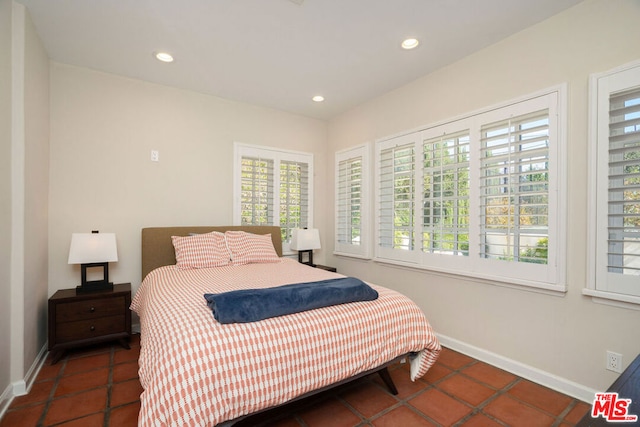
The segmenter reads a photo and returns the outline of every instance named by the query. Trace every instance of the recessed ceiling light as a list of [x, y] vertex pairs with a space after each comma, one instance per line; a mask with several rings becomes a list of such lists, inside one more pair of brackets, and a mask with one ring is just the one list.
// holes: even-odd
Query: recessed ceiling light
[[315, 102], [322, 102], [324, 101], [324, 97], [320, 95], [317, 95], [312, 98], [312, 100]]
[[155, 55], [156, 59], [157, 59], [160, 61], [169, 63], [174, 61], [174, 60], [173, 56], [168, 53], [164, 52], [156, 52]]
[[419, 41], [417, 39], [413, 38], [408, 38], [403, 41], [401, 45], [402, 47], [403, 48], [408, 50], [416, 47], [419, 45]]

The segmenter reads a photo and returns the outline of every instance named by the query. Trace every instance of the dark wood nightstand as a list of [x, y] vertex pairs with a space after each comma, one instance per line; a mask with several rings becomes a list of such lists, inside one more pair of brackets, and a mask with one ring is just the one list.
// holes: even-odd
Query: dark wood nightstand
[[337, 269], [334, 267], [327, 266], [323, 265], [315, 264], [315, 268], [317, 268], [331, 272], [337, 272]]
[[59, 290], [48, 300], [48, 348], [52, 353], [52, 364], [57, 363], [67, 349], [87, 345], [108, 341], [118, 340], [123, 347], [129, 348], [128, 342], [131, 335], [131, 312], [129, 308], [131, 301], [131, 283], [115, 284], [112, 290], [98, 291], [87, 293], [76, 293], [76, 289], [67, 289]]

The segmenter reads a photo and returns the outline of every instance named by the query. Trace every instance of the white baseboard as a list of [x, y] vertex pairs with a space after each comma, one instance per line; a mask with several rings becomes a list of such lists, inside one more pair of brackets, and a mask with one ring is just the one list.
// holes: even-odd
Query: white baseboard
[[45, 343], [41, 350], [26, 374], [24, 379], [19, 380], [9, 384], [0, 397], [0, 420], [4, 416], [14, 398], [14, 397], [27, 394], [30, 390], [36, 379], [38, 374], [46, 359], [48, 352], [48, 345], [45, 341]]
[[12, 385], [8, 385], [5, 389], [0, 396], [0, 418], [1, 420], [8, 409], [13, 399], [13, 389]]
[[539, 369], [474, 346], [444, 335], [436, 334], [441, 344], [444, 346], [502, 369], [518, 376], [529, 380], [580, 400], [589, 404], [591, 404], [597, 391], [588, 387]]
[[[38, 355], [31, 366], [22, 382], [26, 384], [26, 388], [23, 394], [28, 393], [35, 381], [39, 372], [46, 360], [48, 352], [48, 342], [45, 342]], [[14, 388], [14, 396], [21, 395], [16, 393], [16, 391]]]

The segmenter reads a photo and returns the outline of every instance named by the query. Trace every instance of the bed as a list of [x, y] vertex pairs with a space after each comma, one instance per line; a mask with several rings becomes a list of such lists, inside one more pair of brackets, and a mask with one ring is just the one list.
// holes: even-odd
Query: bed
[[[266, 319], [254, 322], [222, 324], [216, 321], [203, 295], [211, 293], [219, 294], [239, 289], [272, 289], [277, 286], [339, 278], [343, 275], [307, 266], [282, 256], [280, 228], [267, 226], [232, 227], [174, 227], [146, 228], [142, 230], [142, 283], [133, 298], [131, 309], [139, 315], [141, 328], [141, 348], [139, 362], [139, 378], [143, 388], [138, 426], [163, 425], [229, 426], [249, 415], [273, 408], [366, 374], [378, 372], [393, 390], [392, 384], [385, 367], [400, 358], [409, 359], [411, 380], [422, 377], [436, 360], [440, 351], [440, 345], [422, 311], [410, 300], [397, 292], [372, 284], [368, 284], [379, 294], [376, 300], [335, 305]], [[218, 240], [222, 235], [233, 261], [224, 265], [202, 264], [202, 256], [196, 260], [197, 268], [184, 263], [186, 250], [201, 251], [201, 247], [183, 246], [181, 242], [208, 239], [214, 234]], [[270, 253], [256, 258], [254, 243], [259, 241], [259, 245], [271, 245]], [[252, 245], [239, 245], [233, 241], [239, 234], [250, 241]]]

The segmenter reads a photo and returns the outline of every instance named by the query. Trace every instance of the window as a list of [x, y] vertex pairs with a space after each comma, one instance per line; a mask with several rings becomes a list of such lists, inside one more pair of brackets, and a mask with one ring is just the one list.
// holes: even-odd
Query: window
[[364, 258], [370, 258], [370, 188], [369, 170], [371, 171], [369, 149], [369, 145], [363, 145], [336, 153], [336, 192], [335, 196], [336, 204], [336, 213], [335, 254]]
[[563, 263], [560, 258], [564, 253], [564, 211], [560, 205], [565, 187], [559, 166], [563, 161], [564, 146], [559, 119], [559, 105], [565, 90], [560, 89], [501, 107], [497, 107], [417, 132], [381, 141], [376, 144], [376, 260], [382, 261], [559, 291], [565, 291]]
[[283, 232], [283, 238], [288, 241], [291, 236], [290, 229], [309, 227], [309, 163], [302, 161], [290, 161], [282, 160], [280, 163], [280, 196], [279, 223], [287, 232]]
[[282, 229], [283, 251], [287, 253], [292, 229], [297, 228], [312, 227], [312, 197], [313, 155], [309, 154], [235, 143], [234, 199], [234, 221], [241, 225], [279, 225]]
[[417, 134], [397, 138], [378, 145], [379, 152], [378, 167], [378, 216], [377, 220], [378, 232], [378, 256], [389, 259], [415, 261], [415, 244], [416, 178], [416, 152], [418, 141]]
[[470, 143], [468, 130], [451, 135], [443, 134], [442, 136], [423, 141], [423, 190], [424, 194], [422, 220], [422, 248], [423, 252], [465, 256], [469, 256], [469, 201], [470, 177], [469, 173]]
[[640, 303], [640, 64], [636, 63], [591, 78], [591, 93], [592, 123], [590, 159], [592, 167], [590, 211], [596, 213], [589, 218], [592, 232], [590, 250], [591, 261], [589, 286], [585, 293], [599, 297], [610, 298], [628, 302]]
[[241, 159], [241, 172], [240, 177], [241, 183], [240, 204], [241, 202], [240, 217], [241, 215], [240, 224], [245, 225], [272, 225], [274, 218], [273, 213], [274, 208], [273, 204], [274, 196], [274, 160], [246, 156]]
[[518, 117], [511, 117], [503, 121], [483, 126], [481, 130], [481, 180], [480, 184], [481, 202], [481, 239], [480, 254], [482, 258], [507, 259], [523, 262], [547, 264], [548, 258], [549, 165], [549, 114], [547, 109]]

